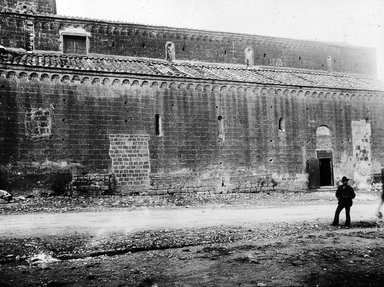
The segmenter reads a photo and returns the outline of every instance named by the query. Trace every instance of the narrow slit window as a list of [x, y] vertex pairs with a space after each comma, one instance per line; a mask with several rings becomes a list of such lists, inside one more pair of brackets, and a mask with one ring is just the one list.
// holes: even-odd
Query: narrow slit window
[[225, 139], [224, 122], [223, 118], [220, 114], [220, 116], [218, 116], [218, 131], [219, 141], [222, 143], [224, 143]]
[[157, 114], [155, 116], [155, 133], [157, 136], [161, 136], [163, 135], [162, 126], [162, 119], [161, 115]]
[[284, 132], [285, 130], [285, 123], [283, 118], [281, 117], [279, 120], [278, 127], [279, 125], [279, 131]]

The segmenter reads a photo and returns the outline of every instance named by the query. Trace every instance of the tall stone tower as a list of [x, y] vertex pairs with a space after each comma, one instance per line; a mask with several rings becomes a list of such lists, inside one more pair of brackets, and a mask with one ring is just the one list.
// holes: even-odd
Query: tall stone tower
[[19, 0], [0, 0], [0, 9], [1, 11], [5, 10], [6, 11], [19, 13], [36, 14], [34, 13], [41, 14], [57, 14], [56, 5], [56, 0], [23, 0], [25, 1]]

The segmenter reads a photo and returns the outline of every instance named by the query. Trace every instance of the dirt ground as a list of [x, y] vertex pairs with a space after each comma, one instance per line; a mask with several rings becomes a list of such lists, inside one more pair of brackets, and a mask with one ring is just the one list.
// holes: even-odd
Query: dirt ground
[[[201, 226], [191, 226], [130, 231], [119, 230], [97, 233], [81, 229], [63, 234], [28, 235], [8, 236], [0, 235], [0, 286], [261, 286], [384, 286], [384, 224], [380, 222], [371, 214], [357, 218], [353, 213], [353, 208], [358, 209], [358, 204], [376, 203], [376, 196], [357, 199], [352, 210], [352, 228], [334, 227], [329, 225], [329, 215], [319, 216], [308, 220], [303, 212], [303, 220], [288, 222], [279, 220], [266, 222], [259, 221], [248, 224]], [[278, 196], [271, 200], [264, 200], [260, 196], [236, 203], [236, 209], [240, 206], [251, 208], [274, 208], [284, 213], [286, 209], [277, 207], [291, 203], [287, 200], [277, 200]], [[316, 195], [310, 201], [305, 194], [300, 204], [300, 195], [295, 194], [291, 196], [299, 206], [307, 206], [306, 210], [330, 203], [332, 196]], [[3, 214], [10, 216], [17, 214], [31, 214], [30, 207], [39, 204], [34, 201], [3, 208]], [[199, 207], [223, 209], [222, 202], [223, 197], [204, 204], [198, 203]], [[51, 213], [65, 216], [66, 212], [45, 202], [47, 210]], [[110, 207], [104, 205], [103, 212], [108, 212]], [[0, 217], [0, 225], [4, 224], [4, 217]], [[43, 216], [47, 214], [39, 212], [33, 214]], [[83, 207], [86, 214], [90, 211]], [[193, 205], [189, 200], [188, 206]]]

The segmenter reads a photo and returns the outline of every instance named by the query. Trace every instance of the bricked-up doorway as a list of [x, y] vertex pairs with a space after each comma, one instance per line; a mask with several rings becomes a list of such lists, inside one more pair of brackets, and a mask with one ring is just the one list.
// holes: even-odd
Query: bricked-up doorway
[[332, 152], [330, 151], [317, 151], [317, 156], [319, 163], [319, 170], [320, 186], [334, 186], [333, 167]]
[[148, 143], [149, 137], [148, 135], [132, 134], [109, 134], [110, 146], [109, 153], [112, 160], [112, 170], [116, 179], [116, 188], [118, 192], [125, 193], [135, 193], [149, 189], [150, 162]]

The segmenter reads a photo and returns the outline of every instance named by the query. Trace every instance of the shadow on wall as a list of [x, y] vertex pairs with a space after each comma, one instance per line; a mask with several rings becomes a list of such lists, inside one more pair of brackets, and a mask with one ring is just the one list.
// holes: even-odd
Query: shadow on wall
[[42, 163], [33, 162], [32, 164], [19, 164], [16, 166], [9, 165], [0, 167], [0, 189], [3, 189], [13, 193], [13, 195], [39, 193], [43, 193], [60, 195], [65, 193], [69, 184], [71, 183], [73, 178], [72, 174], [82, 166], [78, 164], [70, 164], [63, 162], [58, 163], [54, 162], [46, 161]]

